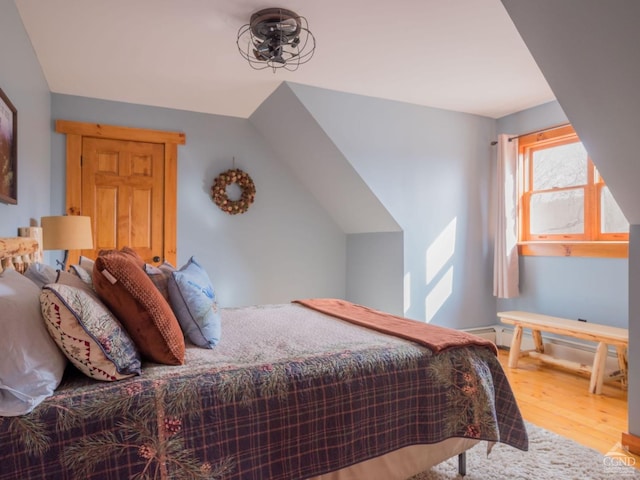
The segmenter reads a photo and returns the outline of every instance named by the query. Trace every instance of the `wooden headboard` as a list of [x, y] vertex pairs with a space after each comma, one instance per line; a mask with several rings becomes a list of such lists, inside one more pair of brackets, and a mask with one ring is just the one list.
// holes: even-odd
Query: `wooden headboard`
[[0, 237], [0, 271], [12, 268], [22, 273], [26, 270], [29, 265], [34, 262], [40, 250], [39, 244], [36, 239], [27, 237]]

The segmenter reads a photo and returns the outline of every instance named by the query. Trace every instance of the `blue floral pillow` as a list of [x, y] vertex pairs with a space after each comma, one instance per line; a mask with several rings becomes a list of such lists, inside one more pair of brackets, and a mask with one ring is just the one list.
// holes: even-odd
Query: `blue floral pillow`
[[221, 325], [221, 320], [215, 293], [210, 280], [205, 270], [192, 256], [188, 263], [170, 275], [168, 286], [170, 303], [184, 333], [191, 342], [198, 346], [205, 348], [212, 348], [220, 341]]

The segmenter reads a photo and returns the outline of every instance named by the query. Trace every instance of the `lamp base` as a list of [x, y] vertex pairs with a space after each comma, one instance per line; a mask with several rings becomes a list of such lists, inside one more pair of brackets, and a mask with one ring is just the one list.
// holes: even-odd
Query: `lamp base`
[[66, 271], [66, 265], [68, 257], [68, 250], [65, 250], [63, 260], [61, 261], [58, 259], [56, 259], [56, 265], [60, 267], [60, 270], [65, 271]]

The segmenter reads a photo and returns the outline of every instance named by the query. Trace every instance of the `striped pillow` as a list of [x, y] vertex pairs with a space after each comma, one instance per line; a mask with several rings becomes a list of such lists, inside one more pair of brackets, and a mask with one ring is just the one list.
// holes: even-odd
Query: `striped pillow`
[[144, 267], [145, 272], [165, 299], [169, 302], [168, 282], [172, 273], [177, 269], [167, 261], [164, 261], [159, 267], [149, 264], [145, 264]]

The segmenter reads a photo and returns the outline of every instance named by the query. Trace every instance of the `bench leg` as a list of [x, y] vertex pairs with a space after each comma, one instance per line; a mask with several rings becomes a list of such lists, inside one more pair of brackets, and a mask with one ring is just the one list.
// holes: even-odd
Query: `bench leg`
[[532, 330], [532, 335], [534, 340], [535, 346], [536, 351], [540, 353], [544, 353], [544, 345], [542, 339], [541, 332], [538, 330]]
[[516, 325], [513, 334], [513, 338], [511, 344], [508, 362], [508, 368], [516, 368], [517, 366], [520, 354], [522, 337], [523, 329], [521, 325]]
[[627, 348], [622, 346], [616, 346], [617, 355], [619, 368], [621, 375], [621, 385], [626, 388], [627, 384], [628, 373], [627, 371], [628, 367], [627, 356]]
[[607, 344], [600, 342], [597, 347], [596, 353], [592, 369], [589, 390], [590, 393], [597, 394], [601, 394], [607, 355], [608, 351]]

